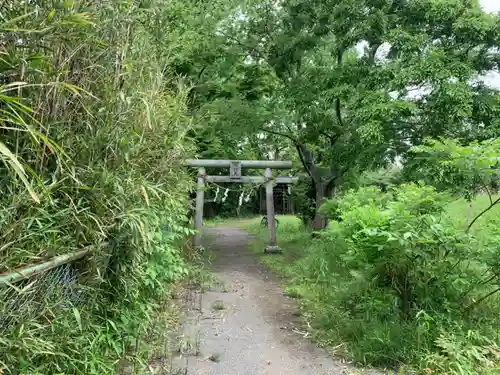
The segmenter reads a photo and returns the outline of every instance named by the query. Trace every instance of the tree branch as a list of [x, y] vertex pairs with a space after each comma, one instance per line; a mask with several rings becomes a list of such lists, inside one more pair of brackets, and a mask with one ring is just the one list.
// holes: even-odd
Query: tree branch
[[490, 277], [486, 280], [480, 282], [482, 283], [479, 284], [484, 285], [490, 283], [490, 282], [499, 277], [500, 277], [500, 271], [499, 271], [495, 273]]
[[253, 52], [258, 56], [261, 58], [265, 58], [266, 56], [262, 53], [255, 47], [254, 47], [247, 45], [236, 38], [221, 31], [220, 30], [220, 34], [230, 40], [234, 42], [240, 46], [245, 48]]
[[376, 54], [378, 50], [381, 45], [380, 43], [376, 43], [372, 45], [369, 54], [369, 58], [368, 60], [371, 65], [373, 65], [375, 61]]
[[481, 182], [487, 193], [489, 198], [490, 204], [490, 205], [493, 204], [493, 201], [491, 193], [488, 187], [487, 188], [487, 184], [481, 179]]
[[261, 128], [262, 131], [267, 133], [272, 134], [279, 136], [284, 137], [290, 140], [295, 144], [299, 143], [297, 142], [299, 141], [288, 134], [282, 133], [267, 129], [263, 128]]
[[321, 177], [318, 172], [318, 170], [313, 160], [312, 154], [308, 150], [306, 145], [300, 143], [296, 143], [296, 148], [299, 154], [299, 156], [304, 167], [315, 183], [321, 182]]
[[343, 177], [343, 175], [350, 169], [347, 167], [345, 167], [341, 169], [340, 173], [331, 173], [333, 174], [326, 182], [327, 185], [329, 185], [333, 183], [339, 178]]
[[484, 296], [480, 298], [476, 301], [467, 307], [466, 306], [465, 311], [469, 310], [469, 309], [478, 304], [484, 300], [490, 297], [496, 293], [500, 291], [500, 287], [492, 291]]
[[472, 226], [480, 217], [491, 209], [498, 203], [500, 202], [500, 196], [499, 198], [492, 202], [489, 207], [488, 207], [478, 214], [471, 222], [467, 227], [466, 232], [470, 232], [469, 231]]
[[333, 146], [337, 141], [340, 137], [340, 134], [338, 134], [334, 136], [330, 135], [323, 131], [318, 132], [330, 140], [330, 145]]
[[314, 182], [314, 179], [311, 172], [308, 167], [305, 161], [304, 157], [300, 148], [298, 144], [296, 146], [297, 151], [299, 155], [299, 157], [303, 166], [307, 173], [313, 180]]
[[[344, 126], [341, 113], [341, 106], [340, 99], [341, 98], [337, 97], [336, 102], [336, 109], [335, 107], [337, 119], [339, 123], [340, 127], [342, 127], [343, 129]], [[339, 68], [342, 68], [343, 62], [343, 50], [340, 50], [337, 55], [337, 63]]]

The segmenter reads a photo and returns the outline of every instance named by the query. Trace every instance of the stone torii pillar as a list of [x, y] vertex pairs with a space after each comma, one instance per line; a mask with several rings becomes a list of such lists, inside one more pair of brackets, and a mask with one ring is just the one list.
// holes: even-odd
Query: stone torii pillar
[[269, 234], [269, 243], [264, 252], [281, 252], [277, 244], [276, 233], [276, 225], [274, 204], [273, 187], [272, 173], [271, 168], [266, 168], [265, 171], [266, 187], [265, 185], [266, 195], [266, 202], [267, 218]]
[[[203, 228], [203, 213], [205, 182], [234, 183], [242, 183], [265, 184], [266, 190], [266, 202], [269, 236], [269, 242], [264, 251], [267, 252], [281, 252], [280, 248], [277, 246], [276, 231], [276, 225], [274, 205], [273, 188], [274, 182], [279, 183], [294, 183], [299, 179], [292, 177], [282, 177], [272, 178], [272, 169], [289, 169], [293, 166], [291, 161], [263, 161], [245, 160], [241, 161], [225, 160], [215, 160], [191, 159], [186, 162], [189, 167], [198, 167], [197, 190], [196, 203], [195, 226], [196, 233], [193, 237], [193, 244], [196, 248], [201, 246], [201, 232]], [[229, 168], [230, 170], [229, 176], [207, 176], [204, 168]], [[264, 176], [242, 176], [241, 171], [243, 168], [252, 169], [265, 169]]]
[[193, 246], [197, 247], [201, 246], [201, 231], [203, 224], [204, 197], [205, 183], [205, 178], [206, 174], [205, 169], [206, 168], [200, 167], [198, 171], [197, 184], [196, 208], [195, 215], [195, 228], [197, 231], [193, 238]]

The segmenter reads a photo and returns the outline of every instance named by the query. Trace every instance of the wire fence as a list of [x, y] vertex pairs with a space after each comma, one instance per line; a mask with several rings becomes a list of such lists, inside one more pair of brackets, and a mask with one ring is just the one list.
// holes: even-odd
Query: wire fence
[[30, 277], [30, 278], [0, 286], [0, 335], [2, 335], [19, 324], [35, 318], [39, 320], [46, 316], [49, 311], [51, 315], [62, 310], [70, 309], [82, 306], [85, 302], [88, 296], [83, 285], [79, 284], [80, 273], [72, 263], [61, 265], [42, 273]]

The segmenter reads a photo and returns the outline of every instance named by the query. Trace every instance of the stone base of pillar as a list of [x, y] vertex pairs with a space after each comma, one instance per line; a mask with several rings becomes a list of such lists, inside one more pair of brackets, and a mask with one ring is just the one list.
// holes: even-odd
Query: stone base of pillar
[[282, 249], [278, 246], [266, 246], [264, 250], [264, 253], [269, 254], [280, 254], [282, 253]]

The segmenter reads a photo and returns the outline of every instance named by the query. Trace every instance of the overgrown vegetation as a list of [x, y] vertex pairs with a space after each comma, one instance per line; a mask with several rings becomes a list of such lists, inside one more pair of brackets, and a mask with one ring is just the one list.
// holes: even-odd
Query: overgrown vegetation
[[[175, 51], [179, 52], [179, 30], [168, 23], [184, 4], [153, 0], [146, 2], [109, 1], [24, 1], [2, 2], [0, 8], [0, 273], [89, 246], [97, 248], [79, 273], [83, 303], [78, 306], [63, 305], [56, 289], [46, 302], [42, 314], [28, 314], [0, 336], [0, 372], [7, 374], [116, 374], [118, 360], [145, 361], [153, 348], [145, 340], [156, 329], [165, 335], [172, 317], [166, 312], [168, 291], [172, 283], [186, 276], [189, 270], [180, 250], [189, 231], [181, 226], [186, 220], [187, 194], [192, 182], [181, 163], [192, 151], [192, 144], [186, 135], [192, 121], [186, 114], [186, 91], [171, 72]], [[14, 296], [23, 304], [22, 289]], [[28, 282], [23, 288], [34, 287]]]

